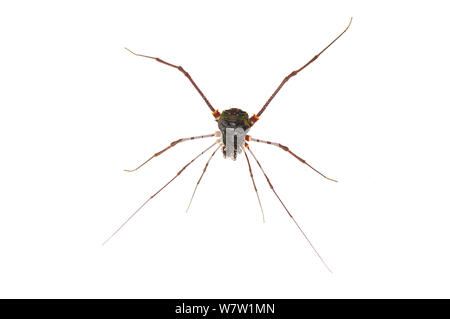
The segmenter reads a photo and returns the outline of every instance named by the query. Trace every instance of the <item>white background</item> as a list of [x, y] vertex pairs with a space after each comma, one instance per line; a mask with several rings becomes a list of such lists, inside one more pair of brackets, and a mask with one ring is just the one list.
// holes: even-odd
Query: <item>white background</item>
[[[0, 4], [0, 197], [0, 297], [151, 298], [214, 298], [218, 297], [261, 298], [344, 298], [449, 297], [449, 152], [449, 9], [445, 1], [338, 1], [221, 1], [94, 1], [11, 1]], [[175, 175], [182, 166], [210, 144], [214, 139], [182, 143], [136, 173], [124, 173], [123, 168], [132, 168], [177, 138], [215, 132], [217, 127], [206, 105], [181, 73], [157, 62], [131, 55], [123, 46], [185, 66], [216, 108], [239, 107], [254, 115], [288, 73], [307, 62], [345, 28], [351, 16], [355, 17], [349, 31], [309, 67], [286, 84], [251, 131], [252, 136], [283, 143], [339, 183], [330, 183], [277, 147], [251, 144], [282, 199], [335, 273], [328, 273], [274, 196], [257, 166], [252, 165], [266, 215], [264, 225], [243, 155], [235, 162], [223, 159], [220, 154], [213, 159], [187, 215], [185, 209], [208, 155], [202, 157], [146, 206], [117, 236], [104, 246], [100, 244], [151, 194]]]

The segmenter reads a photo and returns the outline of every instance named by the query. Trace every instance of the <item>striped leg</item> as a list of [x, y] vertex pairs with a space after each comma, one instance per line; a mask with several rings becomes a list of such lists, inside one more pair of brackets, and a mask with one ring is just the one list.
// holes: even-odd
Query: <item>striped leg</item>
[[152, 159], [160, 155], [169, 149], [182, 142], [187, 141], [204, 138], [217, 136], [221, 136], [219, 131], [213, 134], [189, 137], [187, 138], [182, 138], [172, 142], [169, 146], [160, 151], [156, 153], [140, 165], [134, 169], [130, 170], [125, 170], [123, 171], [129, 172], [133, 172], [137, 170], [143, 166], [147, 163]]
[[122, 229], [139, 211], [152, 199], [158, 194], [174, 180], [191, 164], [198, 158], [210, 149], [215, 145], [221, 141], [218, 140], [211, 145], [206, 149], [199, 154], [188, 163], [182, 168], [178, 171], [176, 175], [168, 182], [156, 192], [147, 199], [138, 209], [125, 220], [110, 237], [103, 242], [103, 246]]
[[220, 144], [219, 147], [212, 153], [210, 157], [206, 163], [206, 164], [200, 177], [199, 180], [198, 180], [194, 190], [188, 206], [186, 210], [186, 214], [187, 213], [190, 207], [195, 194], [199, 184], [203, 177], [207, 169], [212, 158], [220, 147], [222, 146]]
[[319, 258], [323, 264], [328, 270], [328, 271], [332, 273], [331, 269], [327, 265], [324, 260], [312, 244], [306, 234], [289, 211], [283, 202], [278, 195], [269, 179], [261, 165], [249, 147], [247, 143], [246, 145], [247, 149], [248, 149], [252, 156], [254, 158], [265, 177], [271, 189], [282, 205], [287, 213], [294, 222], [295, 224], [316, 254]]
[[124, 48], [128, 51], [133, 54], [137, 56], [153, 59], [161, 63], [177, 69], [185, 75], [200, 95], [207, 105], [212, 112], [213, 116], [217, 119], [220, 115], [220, 112], [214, 108], [206, 97], [194, 81], [188, 72], [185, 71], [182, 66], [178, 66], [167, 62], [159, 58], [135, 53], [127, 48]]
[[246, 138], [247, 141], [253, 141], [261, 143], [263, 143], [276, 146], [289, 153], [296, 158], [301, 162], [306, 165], [325, 178], [331, 181], [336, 182], [337, 182], [337, 180], [329, 178], [306, 162], [306, 161], [292, 152], [288, 147], [278, 143], [263, 140], [251, 137], [252, 136], [247, 135]]
[[347, 31], [351, 24], [352, 20], [352, 18], [351, 18], [349, 23], [345, 30], [341, 33], [330, 43], [321, 51], [316, 55], [308, 62], [300, 68], [292, 72], [284, 78], [277, 88], [274, 92], [266, 102], [258, 113], [252, 116], [250, 120], [252, 125], [256, 122], [272, 100], [277, 94], [287, 81], [291, 78], [296, 75], [312, 63], [325, 51], [333, 44]]
[[244, 146], [243, 149], [242, 147], [244, 155], [245, 155], [249, 170], [250, 176], [252, 180], [253, 185], [256, 193], [260, 208], [261, 208], [262, 218], [263, 218], [263, 222], [265, 222], [265, 219], [263, 210], [259, 195], [254, 179], [250, 162], [245, 150]]

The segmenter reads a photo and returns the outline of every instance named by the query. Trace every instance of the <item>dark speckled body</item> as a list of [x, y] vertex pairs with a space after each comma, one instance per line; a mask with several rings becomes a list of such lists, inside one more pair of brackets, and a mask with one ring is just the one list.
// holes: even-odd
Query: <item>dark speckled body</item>
[[245, 136], [249, 130], [251, 126], [249, 118], [248, 113], [237, 108], [232, 108], [222, 112], [218, 120], [218, 125], [220, 132], [221, 130], [223, 145], [224, 145], [223, 150], [224, 157], [229, 157], [236, 161], [237, 154], [241, 153], [241, 148], [245, 142]]

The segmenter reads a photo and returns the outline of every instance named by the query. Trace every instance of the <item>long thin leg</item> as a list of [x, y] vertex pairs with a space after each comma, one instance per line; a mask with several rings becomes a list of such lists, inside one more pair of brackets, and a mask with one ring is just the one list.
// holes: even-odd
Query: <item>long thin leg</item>
[[200, 95], [206, 103], [209, 108], [212, 112], [214, 117], [217, 118], [220, 116], [220, 112], [214, 108], [206, 97], [197, 85], [188, 72], [185, 71], [182, 66], [178, 66], [167, 62], [159, 58], [135, 53], [127, 48], [124, 48], [128, 51], [133, 54], [137, 56], [153, 59], [161, 63], [177, 69], [185, 75]]
[[254, 179], [250, 162], [247, 154], [246, 153], [244, 146], [243, 148], [244, 154], [248, 165], [250, 176], [252, 180], [253, 185], [256, 193], [260, 208], [261, 208], [262, 218], [263, 218], [263, 222], [265, 222], [265, 219], [263, 210], [259, 195]]
[[312, 244], [306, 234], [299, 225], [295, 219], [289, 211], [283, 202], [278, 195], [269, 179], [261, 165], [249, 147], [247, 143], [246, 146], [249, 151], [257, 163], [259, 167], [264, 175], [271, 189], [282, 205], [297, 227], [308, 242], [310, 246], [322, 262], [325, 267], [332, 273], [331, 269], [327, 265], [324, 260]]
[[313, 167], [309, 164], [303, 159], [292, 152], [288, 147], [278, 143], [263, 140], [251, 137], [247, 134], [246, 139], [248, 141], [253, 141], [261, 143], [263, 143], [276, 146], [289, 153], [296, 158], [301, 162], [306, 165], [325, 178], [329, 180], [334, 182], [338, 182], [337, 180], [333, 179], [330, 178], [325, 175]]
[[147, 163], [152, 159], [160, 155], [169, 149], [173, 147], [179, 143], [186, 141], [198, 139], [203, 138], [218, 136], [218, 132], [217, 132], [213, 134], [212, 134], [197, 136], [190, 137], [186, 138], [181, 138], [177, 140], [172, 142], [169, 146], [160, 151], [156, 153], [144, 162], [134, 169], [130, 170], [125, 170], [123, 171], [129, 172], [133, 172], [137, 170], [143, 166]]
[[215, 143], [211, 145], [206, 149], [199, 154], [188, 163], [180, 170], [178, 172], [173, 178], [162, 187], [155, 193], [146, 200], [134, 213], [130, 215], [110, 237], [103, 242], [103, 246], [122, 229], [139, 211], [153, 198], [159, 193], [175, 179], [191, 164], [199, 157], [209, 150], [210, 149], [220, 141], [216, 141]]
[[188, 206], [186, 210], [186, 212], [188, 212], [197, 189], [197, 188], [205, 173], [212, 158], [220, 147], [220, 144], [219, 146], [211, 155], [206, 163], [206, 164], [200, 177], [199, 180], [198, 180], [194, 190]]
[[352, 18], [351, 18], [349, 23], [345, 30], [338, 36], [319, 53], [313, 57], [310, 61], [300, 68], [292, 72], [287, 76], [286, 76], [274, 92], [266, 102], [258, 113], [251, 118], [251, 121], [253, 125], [259, 118], [264, 111], [272, 100], [277, 94], [287, 81], [292, 77], [296, 75], [313, 62], [326, 50], [336, 41], [347, 31], [351, 24], [352, 20]]

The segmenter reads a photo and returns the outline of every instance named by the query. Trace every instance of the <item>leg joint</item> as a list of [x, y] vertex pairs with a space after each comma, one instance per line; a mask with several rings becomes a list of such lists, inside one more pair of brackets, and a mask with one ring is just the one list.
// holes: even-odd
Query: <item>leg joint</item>
[[278, 144], [279, 147], [285, 151], [287, 151], [288, 153], [289, 149], [288, 147], [281, 144]]
[[182, 141], [184, 139], [180, 138], [182, 139], [179, 139], [175, 141], [173, 141], [170, 145], [170, 146], [174, 146]]

